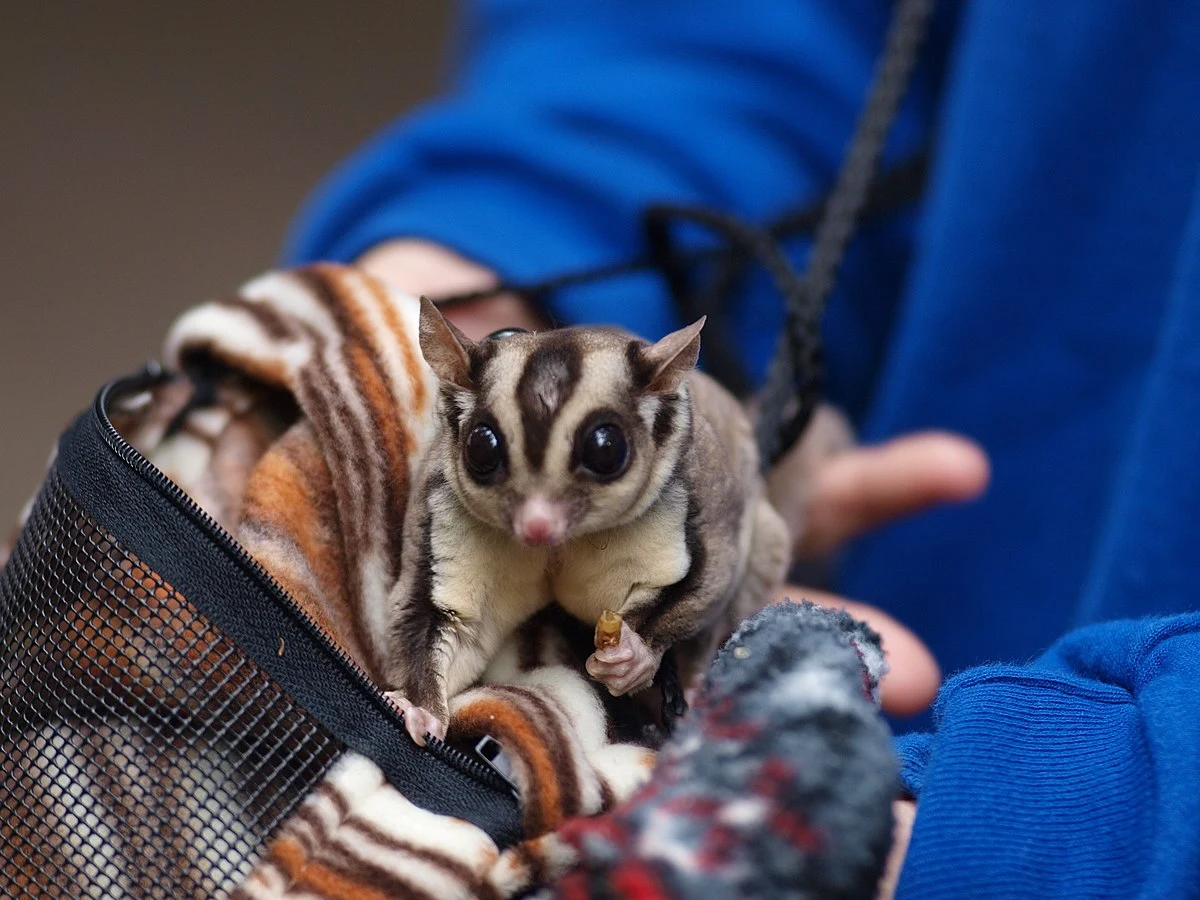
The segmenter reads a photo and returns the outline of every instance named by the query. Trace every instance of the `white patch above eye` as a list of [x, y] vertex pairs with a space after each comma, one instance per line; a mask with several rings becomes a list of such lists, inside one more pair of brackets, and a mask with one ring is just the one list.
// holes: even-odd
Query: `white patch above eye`
[[637, 406], [638, 413], [644, 425], [648, 431], [652, 431], [655, 419], [662, 404], [662, 400], [658, 396], [652, 395], [648, 395], [639, 399]]
[[451, 401], [456, 409], [460, 416], [464, 417], [474, 410], [476, 404], [474, 396], [466, 392], [460, 391], [451, 392]]

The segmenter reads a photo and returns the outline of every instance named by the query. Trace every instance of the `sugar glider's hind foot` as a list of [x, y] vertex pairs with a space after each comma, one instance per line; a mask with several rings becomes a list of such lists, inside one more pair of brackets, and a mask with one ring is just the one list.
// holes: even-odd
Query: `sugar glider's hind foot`
[[426, 746], [426, 734], [441, 740], [445, 738], [447, 727], [445, 723], [431, 712], [410, 702], [400, 691], [387, 692], [385, 696], [402, 715], [404, 719], [406, 730], [418, 746]]

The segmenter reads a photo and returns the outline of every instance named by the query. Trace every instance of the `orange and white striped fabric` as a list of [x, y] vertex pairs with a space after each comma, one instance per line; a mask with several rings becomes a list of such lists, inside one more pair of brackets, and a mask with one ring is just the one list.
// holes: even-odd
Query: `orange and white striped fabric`
[[[114, 415], [114, 423], [144, 454], [212, 514], [377, 683], [388, 648], [388, 595], [399, 574], [403, 516], [423, 449], [431, 437], [437, 398], [437, 382], [422, 358], [417, 338], [418, 302], [349, 267], [320, 265], [264, 275], [227, 297], [196, 307], [181, 317], [168, 336], [164, 361], [171, 371], [191, 374], [206, 394], [198, 404], [191, 379], [176, 379]], [[630, 795], [648, 777], [654, 754], [641, 746], [611, 742], [608, 713], [565, 636], [547, 635], [555, 624], [543, 617], [509, 642], [478, 686], [453, 700], [451, 732], [465, 737], [490, 734], [502, 743], [521, 792], [526, 841], [503, 853], [476, 827], [417, 808], [392, 787], [369, 760], [348, 753], [282, 828], [236, 896], [247, 898], [334, 897], [504, 897], [526, 892], [567, 867], [573, 858], [553, 833], [568, 817], [598, 813]]]

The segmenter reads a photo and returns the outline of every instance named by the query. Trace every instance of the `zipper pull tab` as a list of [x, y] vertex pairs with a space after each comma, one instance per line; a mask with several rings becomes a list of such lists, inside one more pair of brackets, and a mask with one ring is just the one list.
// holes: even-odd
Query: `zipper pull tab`
[[518, 787], [515, 781], [513, 766], [501, 743], [490, 735], [483, 735], [476, 744], [474, 748], [475, 753], [478, 758], [511, 786], [515, 794], [519, 797]]

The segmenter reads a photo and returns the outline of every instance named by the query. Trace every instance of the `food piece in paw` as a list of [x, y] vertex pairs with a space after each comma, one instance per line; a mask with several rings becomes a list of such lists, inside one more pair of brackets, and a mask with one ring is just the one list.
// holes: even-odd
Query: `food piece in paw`
[[592, 677], [604, 683], [613, 696], [621, 696], [651, 685], [662, 656], [650, 649], [638, 633], [622, 621], [619, 639], [615, 646], [599, 649], [587, 660], [586, 669]]
[[616, 647], [620, 641], [620, 636], [623, 620], [618, 613], [610, 609], [606, 609], [601, 614], [596, 623], [594, 635], [594, 645], [596, 650], [602, 650]]

